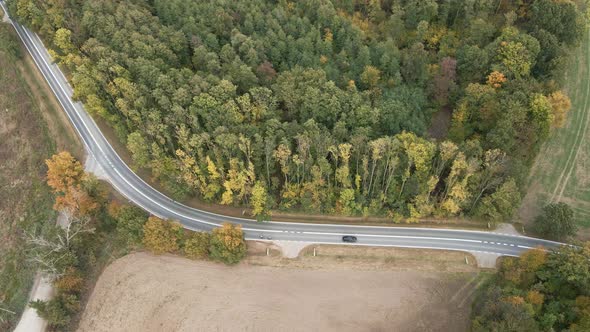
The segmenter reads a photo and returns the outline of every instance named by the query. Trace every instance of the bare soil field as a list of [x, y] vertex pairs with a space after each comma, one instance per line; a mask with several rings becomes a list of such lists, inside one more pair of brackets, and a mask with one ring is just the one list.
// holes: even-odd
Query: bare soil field
[[[117, 260], [103, 272], [86, 307], [78, 331], [348, 331], [466, 331], [468, 327], [472, 294], [484, 277], [470, 264], [456, 272], [420, 271], [421, 264], [400, 264], [399, 269], [379, 267], [374, 268], [358, 267], [349, 251], [336, 247], [321, 249], [325, 256], [312, 257], [307, 250], [295, 261], [297, 267], [277, 263], [285, 260], [273, 255], [268, 257], [275, 266], [259, 266], [265, 263], [254, 255], [240, 265], [231, 267], [204, 261], [194, 261], [174, 256], [155, 256], [145, 253], [135, 253]], [[319, 257], [322, 266], [304, 263]], [[400, 260], [406, 253], [401, 251], [393, 256]], [[331, 258], [336, 252], [341, 254], [339, 259]], [[395, 258], [387, 264], [395, 267]], [[381, 254], [371, 253], [375, 258]]]

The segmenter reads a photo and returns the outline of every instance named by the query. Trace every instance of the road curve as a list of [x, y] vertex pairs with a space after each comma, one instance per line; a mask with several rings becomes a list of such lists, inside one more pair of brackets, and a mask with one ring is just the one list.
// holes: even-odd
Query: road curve
[[[501, 255], [516, 256], [528, 249], [539, 246], [550, 248], [559, 247], [560, 243], [535, 238], [490, 232], [449, 229], [362, 226], [323, 224], [271, 222], [257, 222], [252, 220], [221, 215], [189, 207], [173, 200], [153, 188], [133, 172], [118, 155], [103, 135], [81, 103], [73, 101], [72, 94], [73, 90], [57, 65], [53, 64], [40, 38], [34, 33], [12, 20], [13, 26], [81, 138], [88, 153], [97, 161], [116, 190], [133, 202], [153, 215], [180, 221], [185, 228], [193, 230], [209, 230], [227, 221], [242, 225], [247, 239], [257, 239], [261, 236], [275, 240], [299, 241], [313, 243], [342, 243], [341, 239], [342, 235], [355, 235], [358, 239], [357, 245], [386, 246], [438, 249], [490, 253]], [[0, 5], [7, 14], [4, 1], [0, 0]]]

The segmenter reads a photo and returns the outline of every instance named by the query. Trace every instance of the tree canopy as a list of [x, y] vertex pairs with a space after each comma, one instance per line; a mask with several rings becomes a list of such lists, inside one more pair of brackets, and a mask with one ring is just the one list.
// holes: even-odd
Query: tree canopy
[[573, 218], [574, 212], [570, 206], [565, 203], [559, 202], [561, 203], [552, 203], [545, 206], [539, 216], [534, 220], [536, 229], [540, 234], [548, 238], [558, 240], [564, 240], [571, 236], [576, 235], [577, 230], [577, 226]]
[[549, 253], [542, 249], [534, 249], [523, 254], [520, 258], [505, 258], [502, 262], [498, 275], [478, 297], [474, 306], [474, 315], [472, 330], [477, 332], [492, 331], [587, 331], [590, 325], [590, 242], [578, 247], [565, 246]]
[[[150, 168], [152, 175], [177, 196], [196, 196], [204, 200], [234, 205], [249, 205], [261, 220], [270, 209], [298, 209], [310, 212], [353, 215], [372, 214], [413, 221], [425, 216], [454, 216], [468, 213], [495, 220], [510, 218], [500, 207], [520, 200], [518, 190], [524, 181], [526, 169], [553, 128], [562, 126], [571, 102], [555, 82], [570, 48], [578, 44], [585, 24], [583, 12], [574, 2], [545, 0], [525, 1], [319, 1], [216, 0], [210, 1], [163, 0], [105, 1], [8, 0], [8, 5], [15, 17], [42, 34], [55, 59], [70, 70], [75, 97], [83, 102], [91, 113], [110, 124], [131, 153], [136, 167]], [[433, 112], [453, 110], [448, 139], [436, 142], [426, 136]], [[488, 154], [502, 156], [488, 165]]]

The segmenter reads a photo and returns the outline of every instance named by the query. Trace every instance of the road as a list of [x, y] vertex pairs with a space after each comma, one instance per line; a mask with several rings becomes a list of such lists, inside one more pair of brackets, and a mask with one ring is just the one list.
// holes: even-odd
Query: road
[[[448, 229], [360, 226], [323, 224], [268, 222], [257, 222], [252, 220], [221, 215], [189, 207], [173, 200], [153, 188], [133, 172], [118, 155], [81, 104], [72, 100], [72, 89], [58, 66], [52, 63], [46, 49], [38, 36], [16, 22], [12, 22], [19, 36], [66, 113], [83, 142], [87, 151], [100, 164], [113, 187], [131, 201], [152, 214], [164, 218], [178, 220], [185, 228], [193, 230], [209, 230], [219, 226], [223, 221], [241, 224], [247, 239], [258, 239], [260, 235], [276, 240], [299, 241], [313, 243], [341, 243], [342, 235], [355, 235], [358, 239], [357, 245], [386, 246], [455, 250], [474, 252], [492, 253], [500, 255], [516, 256], [528, 249], [539, 246], [550, 248], [558, 247], [559, 243], [535, 238], [490, 232]], [[0, 5], [7, 13], [4, 1], [0, 0]]]

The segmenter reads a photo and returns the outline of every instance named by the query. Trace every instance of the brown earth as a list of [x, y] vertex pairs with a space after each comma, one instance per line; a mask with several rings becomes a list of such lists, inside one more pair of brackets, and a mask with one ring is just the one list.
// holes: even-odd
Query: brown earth
[[[318, 249], [319, 256], [313, 257], [309, 248], [297, 259], [287, 260], [277, 256], [274, 249], [266, 261], [261, 258], [265, 244], [251, 246], [249, 257], [245, 262], [233, 267], [202, 261], [194, 261], [174, 256], [155, 256], [145, 253], [135, 253], [119, 259], [106, 269], [98, 281], [81, 320], [79, 331], [360, 331], [468, 331], [471, 301], [474, 291], [484, 278], [473, 265], [464, 265], [464, 254], [451, 253], [445, 264], [450, 272], [435, 272], [431, 263], [410, 263], [410, 250], [391, 249], [354, 251], [337, 246], [323, 246]], [[383, 258], [382, 264], [357, 265], [361, 257]], [[391, 259], [386, 261], [381, 250], [392, 250]], [[412, 256], [427, 256], [433, 252], [422, 251]], [[423, 262], [435, 260], [437, 256], [431, 256]], [[291, 266], [286, 261], [299, 262]], [[308, 263], [316, 258], [316, 263]]]
[[452, 116], [452, 110], [449, 106], [445, 106], [435, 113], [432, 116], [430, 127], [428, 129], [428, 136], [437, 140], [443, 140], [447, 138], [448, 132], [451, 124]]

